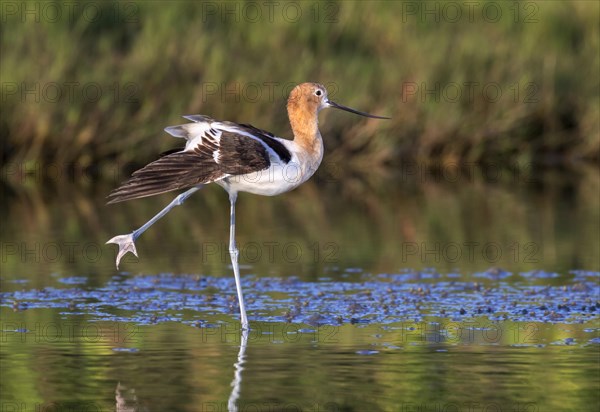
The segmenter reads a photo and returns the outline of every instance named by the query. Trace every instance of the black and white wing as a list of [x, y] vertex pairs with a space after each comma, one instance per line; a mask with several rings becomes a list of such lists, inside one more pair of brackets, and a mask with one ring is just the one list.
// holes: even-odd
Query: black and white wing
[[131, 178], [108, 195], [109, 203], [113, 203], [160, 194], [166, 192], [185, 189], [221, 180], [233, 176], [256, 172], [269, 168], [273, 160], [289, 162], [291, 155], [287, 148], [271, 134], [248, 125], [241, 125], [229, 122], [219, 122], [205, 115], [183, 116], [194, 123], [168, 127], [164, 130], [174, 136], [186, 139], [186, 146], [180, 151], [168, 154], [149, 164], [133, 173]]

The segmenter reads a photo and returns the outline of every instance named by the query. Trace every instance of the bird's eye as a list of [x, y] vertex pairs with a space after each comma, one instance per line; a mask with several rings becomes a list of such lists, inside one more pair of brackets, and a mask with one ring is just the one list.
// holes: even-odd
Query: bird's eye
[[322, 95], [322, 91], [319, 89], [318, 88], [315, 92], [316, 97], [317, 96], [321, 96]]

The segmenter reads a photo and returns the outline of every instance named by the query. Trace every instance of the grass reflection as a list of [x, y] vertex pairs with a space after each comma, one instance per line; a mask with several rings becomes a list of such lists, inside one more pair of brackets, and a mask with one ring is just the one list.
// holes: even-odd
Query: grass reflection
[[[249, 336], [241, 387], [240, 410], [290, 405], [302, 410], [342, 410], [346, 407], [375, 410], [394, 410], [400, 405], [411, 411], [417, 405], [486, 405], [519, 406], [521, 410], [559, 410], [567, 398], [572, 409], [587, 411], [599, 401], [594, 377], [596, 349], [585, 344], [591, 337], [586, 325], [550, 325], [535, 323], [491, 323], [480, 317], [478, 326], [492, 326], [492, 332], [471, 329], [473, 325], [441, 319], [436, 322], [403, 322], [383, 328], [377, 325], [312, 328], [298, 334], [299, 325], [256, 323]], [[215, 329], [200, 329], [176, 323], [141, 326], [124, 323], [88, 323], [85, 317], [65, 319], [56, 311], [50, 310], [13, 313], [2, 307], [3, 331], [2, 355], [12, 354], [3, 358], [2, 394], [11, 393], [11, 399], [3, 399], [3, 406], [27, 403], [27, 410], [33, 410], [33, 404], [46, 405], [68, 402], [72, 405], [94, 404], [97, 410], [113, 410], [116, 396], [128, 406], [153, 410], [210, 410], [225, 410], [240, 342], [239, 330], [226, 323]], [[28, 329], [25, 334], [5, 331], [20, 325]], [[573, 338], [575, 345], [552, 345], [566, 338]], [[372, 396], [356, 396], [366, 389]], [[134, 352], [119, 349], [136, 348]]]
[[[521, 183], [487, 182], [477, 178], [470, 182], [414, 181], [402, 176], [392, 176], [366, 181], [354, 177], [346, 185], [336, 181], [310, 183], [286, 195], [269, 198], [247, 195], [240, 195], [238, 240], [244, 273], [283, 276], [295, 275], [311, 281], [321, 276], [341, 276], [345, 271], [394, 272], [404, 269], [433, 267], [440, 271], [478, 272], [495, 266], [511, 271], [547, 270], [565, 273], [572, 269], [596, 269], [600, 266], [597, 250], [600, 243], [596, 229], [600, 218], [598, 201], [599, 179], [595, 170], [581, 169], [567, 173], [541, 174]], [[124, 233], [139, 226], [171, 200], [169, 195], [106, 207], [104, 197], [111, 187], [97, 185], [92, 188], [65, 185], [51, 191], [4, 188], [2, 243], [3, 274], [8, 279], [28, 278], [34, 287], [45, 287], [52, 272], [67, 276], [91, 275], [91, 282], [100, 284], [113, 274], [115, 249], [103, 243], [117, 233]], [[191, 273], [230, 276], [227, 246], [228, 214], [226, 194], [218, 187], [208, 186], [139, 238], [140, 261], [132, 257], [124, 261], [124, 270], [136, 273]]]

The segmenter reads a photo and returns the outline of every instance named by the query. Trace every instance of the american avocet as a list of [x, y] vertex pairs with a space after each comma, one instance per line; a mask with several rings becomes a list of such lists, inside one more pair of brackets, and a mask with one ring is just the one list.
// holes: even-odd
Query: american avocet
[[185, 148], [164, 156], [133, 173], [132, 177], [108, 195], [109, 204], [182, 189], [189, 189], [178, 196], [154, 217], [138, 229], [129, 234], [116, 236], [107, 242], [117, 244], [119, 249], [116, 259], [117, 268], [122, 257], [128, 252], [137, 253], [134, 242], [139, 236], [174, 207], [180, 205], [192, 194], [208, 183], [216, 183], [228, 191], [230, 202], [230, 237], [229, 250], [235, 278], [240, 311], [242, 328], [247, 330], [248, 326], [239, 272], [238, 253], [235, 241], [235, 204], [238, 192], [247, 192], [261, 195], [272, 196], [292, 190], [310, 178], [320, 165], [323, 155], [323, 142], [318, 127], [318, 114], [321, 109], [332, 107], [371, 118], [388, 119], [355, 110], [329, 100], [327, 91], [323, 85], [315, 83], [304, 83], [297, 86], [291, 91], [287, 104], [288, 115], [294, 136], [293, 140], [282, 139], [250, 125], [216, 120], [204, 115], [183, 116], [193, 123], [168, 127], [164, 130], [173, 136], [186, 139]]

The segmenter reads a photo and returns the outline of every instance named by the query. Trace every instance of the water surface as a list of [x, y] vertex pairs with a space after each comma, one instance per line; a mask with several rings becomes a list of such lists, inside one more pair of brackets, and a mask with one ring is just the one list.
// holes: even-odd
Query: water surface
[[103, 198], [111, 187], [61, 185], [50, 193], [28, 184], [3, 189], [2, 216], [1, 386], [2, 410], [149, 410], [223, 411], [228, 409], [277, 411], [378, 410], [407, 411], [596, 411], [600, 403], [599, 388], [599, 224], [598, 176], [595, 172], [513, 179], [445, 181], [432, 177], [395, 176], [368, 181], [354, 177], [343, 184], [331, 176], [274, 199], [242, 195], [238, 203], [238, 234], [244, 283], [252, 328], [246, 342], [242, 341], [227, 247], [228, 199], [219, 187], [204, 189], [143, 235], [137, 242], [140, 258], [125, 258], [120, 272], [114, 268], [115, 249], [104, 241], [141, 225], [171, 199], [169, 195], [106, 208]]

